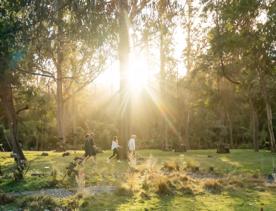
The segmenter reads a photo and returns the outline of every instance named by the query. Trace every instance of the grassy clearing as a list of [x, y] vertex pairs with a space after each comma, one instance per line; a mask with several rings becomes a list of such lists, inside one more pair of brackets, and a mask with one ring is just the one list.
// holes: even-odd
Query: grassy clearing
[[[156, 150], [143, 150], [138, 152], [138, 161], [138, 165], [130, 168], [125, 161], [118, 163], [114, 161], [108, 164], [105, 159], [109, 156], [110, 151], [105, 152], [98, 155], [96, 165], [89, 159], [82, 168], [85, 174], [85, 185], [115, 185], [121, 187], [116, 193], [106, 195], [106, 194], [78, 198], [78, 200], [70, 199], [57, 200], [41, 199], [41, 201], [50, 201], [64, 207], [69, 205], [77, 207], [81, 210], [122, 210], [148, 210], [152, 209], [161, 210], [252, 210], [258, 210], [262, 207], [266, 210], [276, 210], [276, 190], [264, 186], [265, 175], [272, 172], [274, 158], [276, 163], [276, 156], [266, 151], [256, 153], [249, 150], [232, 150], [231, 154], [216, 154], [214, 150], [201, 150], [189, 151], [183, 154]], [[0, 189], [5, 192], [29, 190], [35, 190], [54, 186], [51, 182], [53, 180], [52, 171], [56, 171], [56, 178], [59, 182], [54, 184], [55, 187], [77, 187], [74, 178], [67, 178], [61, 182], [69, 162], [76, 156], [81, 156], [83, 151], [71, 152], [70, 156], [62, 157], [62, 153], [52, 152], [46, 157], [40, 156], [42, 152], [25, 152], [30, 164], [30, 169], [27, 174], [25, 181], [18, 183], [13, 182], [9, 176], [13, 165], [13, 160], [9, 157], [9, 153], [0, 153], [0, 164], [6, 176], [0, 179]], [[31, 201], [35, 199], [28, 199], [25, 203], [18, 201], [1, 208], [9, 208], [27, 206], [40, 206]], [[31, 177], [32, 172], [45, 173], [46, 177]], [[79, 204], [74, 204], [76, 200]]]

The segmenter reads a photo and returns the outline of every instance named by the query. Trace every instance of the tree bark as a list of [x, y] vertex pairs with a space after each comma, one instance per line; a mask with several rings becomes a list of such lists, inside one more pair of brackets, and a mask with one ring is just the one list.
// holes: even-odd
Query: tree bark
[[63, 32], [61, 24], [62, 16], [62, 12], [60, 8], [61, 1], [57, 1], [58, 17], [58, 21], [59, 19], [57, 34], [58, 38], [57, 55], [56, 63], [57, 77], [57, 127], [58, 137], [60, 141], [61, 146], [64, 146], [65, 142], [64, 129], [64, 113], [63, 94], [63, 70], [62, 66], [63, 60]]
[[271, 152], [276, 152], [275, 136], [274, 134], [272, 120], [272, 112], [271, 105], [268, 98], [267, 89], [266, 85], [265, 76], [264, 77], [263, 73], [259, 72], [260, 82], [261, 89], [262, 93], [266, 108], [267, 122], [268, 129], [270, 137]]
[[21, 176], [19, 177], [23, 178], [23, 172], [25, 165], [26, 158], [23, 152], [18, 140], [17, 127], [17, 121], [16, 112], [13, 101], [13, 94], [11, 85], [10, 80], [3, 76], [3, 77], [0, 78], [0, 93], [1, 103], [3, 107], [6, 117], [8, 121], [8, 125], [10, 133], [9, 138], [10, 144], [12, 147], [12, 151], [14, 155], [14, 158], [18, 168], [18, 172]]
[[191, 46], [192, 48], [191, 37], [192, 21], [192, 0], [187, 0], [188, 9], [187, 24], [187, 47], [186, 54], [187, 70], [187, 75], [191, 70], [192, 65], [191, 52]]
[[130, 103], [131, 97], [128, 90], [128, 81], [127, 76], [128, 72], [129, 54], [129, 41], [128, 18], [128, 1], [120, 0], [119, 3], [119, 50], [118, 48], [120, 67], [120, 116], [119, 125], [120, 137], [119, 135], [121, 145], [123, 146], [123, 150], [121, 154], [122, 159], [127, 159], [127, 152], [128, 148], [127, 144], [130, 137], [130, 129], [131, 101]]
[[228, 122], [229, 137], [230, 141], [230, 147], [233, 148], [233, 127], [232, 120], [228, 111], [227, 110], [226, 108], [226, 115]]
[[192, 148], [191, 147], [190, 144], [189, 136], [190, 138], [190, 113], [189, 108], [187, 108], [186, 115], [185, 130], [185, 144], [187, 148], [188, 149]]
[[[186, 28], [187, 34], [186, 41], [187, 45], [186, 50], [186, 56], [187, 74], [188, 76], [191, 71], [192, 67], [192, 46], [191, 39], [192, 19], [192, 6], [193, 0], [187, 0], [188, 11], [187, 12], [187, 21]], [[185, 129], [185, 137], [184, 139], [185, 143], [184, 143], [189, 150], [190, 148], [190, 139], [189, 141], [190, 133], [190, 117], [189, 98], [189, 91], [190, 90], [186, 89], [186, 98], [185, 102], [186, 106], [186, 110]]]
[[257, 153], [259, 150], [259, 124], [258, 115], [255, 107], [253, 103], [251, 98], [249, 98], [249, 102], [251, 113], [251, 128], [253, 143], [254, 149]]
[[161, 111], [161, 131], [163, 131], [162, 134], [163, 148], [166, 149], [168, 148], [168, 126], [166, 120], [166, 93], [165, 70], [165, 61], [164, 42], [164, 31], [162, 23], [162, 21], [161, 20], [160, 27], [160, 70], [160, 95], [162, 104]]

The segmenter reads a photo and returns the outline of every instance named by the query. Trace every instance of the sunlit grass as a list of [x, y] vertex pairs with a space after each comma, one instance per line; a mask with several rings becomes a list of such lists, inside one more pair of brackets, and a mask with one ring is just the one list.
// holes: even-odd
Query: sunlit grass
[[[145, 158], [137, 166], [138, 173], [129, 174], [131, 173], [126, 161], [119, 163], [115, 160], [109, 163], [106, 162], [106, 158], [110, 155], [111, 151], [106, 151], [97, 155], [97, 160], [96, 165], [92, 160], [88, 160], [84, 165], [85, 177], [85, 185], [114, 185], [119, 187], [124, 184], [131, 190], [130, 194], [121, 192], [121, 194], [113, 193], [95, 196], [84, 199], [86, 205], [81, 210], [101, 209], [124, 210], [143, 210], [146, 208], [160, 210], [229, 210], [260, 210], [260, 206], [267, 210], [276, 210], [276, 192], [272, 189], [263, 187], [259, 188], [258, 181], [263, 182], [261, 178], [254, 179], [251, 175], [255, 174], [263, 177], [272, 171], [274, 155], [267, 151], [263, 151], [256, 153], [250, 150], [232, 150], [230, 154], [219, 155], [213, 150], [194, 150], [183, 153], [165, 152], [158, 150], [141, 150], [137, 152], [137, 157]], [[49, 183], [52, 179], [51, 172], [54, 169], [58, 172], [57, 179], [61, 181], [66, 171], [66, 167], [74, 157], [83, 155], [83, 151], [71, 151], [69, 157], [62, 157], [62, 153], [49, 151], [49, 156], [40, 156], [42, 152], [24, 152], [30, 162], [30, 168], [24, 181], [17, 183], [13, 182], [9, 179], [1, 179], [0, 185], [0, 189], [8, 192], [13, 191], [38, 190], [44, 188], [49, 188]], [[213, 166], [214, 171], [224, 175], [229, 181], [227, 180], [221, 182], [222, 189], [216, 193], [212, 193], [204, 189], [205, 183], [212, 187], [219, 180], [209, 180], [195, 181], [190, 178], [186, 181], [185, 177], [185, 168], [189, 167], [191, 171], [194, 166], [198, 167], [200, 172], [206, 172]], [[10, 172], [13, 165], [13, 159], [9, 157], [9, 153], [0, 153], [0, 162], [2, 169], [5, 173]], [[175, 185], [178, 194], [158, 194], [157, 186], [159, 182]], [[160, 174], [159, 171], [163, 166], [174, 169], [173, 175], [168, 177]], [[68, 182], [57, 184], [57, 187], [66, 187], [68, 188], [77, 186], [76, 182]], [[43, 172], [48, 176], [42, 177], [33, 177], [29, 174], [33, 172]], [[184, 192], [181, 194], [181, 187], [191, 189], [191, 193]], [[148, 176], [153, 178], [145, 179], [144, 171], [148, 172]], [[146, 200], [141, 194], [146, 190]]]

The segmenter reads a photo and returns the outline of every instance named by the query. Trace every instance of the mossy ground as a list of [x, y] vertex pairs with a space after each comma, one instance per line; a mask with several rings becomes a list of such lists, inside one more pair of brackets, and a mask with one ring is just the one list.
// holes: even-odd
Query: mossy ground
[[[177, 162], [181, 168], [186, 166], [198, 166], [200, 171], [209, 171], [211, 166], [215, 172], [221, 175], [235, 177], [237, 181], [233, 181], [233, 185], [226, 188], [223, 188], [221, 192], [216, 194], [205, 191], [199, 191], [195, 194], [182, 194], [180, 193], [164, 195], [157, 194], [149, 189], [147, 198], [141, 196], [141, 191], [136, 191], [132, 194], [123, 194], [117, 193], [103, 194], [82, 198], [78, 205], [80, 210], [178, 210], [254, 210], [259, 211], [261, 207], [265, 210], [276, 210], [276, 191], [272, 188], [254, 186], [255, 181], [250, 178], [257, 176], [264, 178], [265, 175], [271, 173], [273, 168], [273, 161], [276, 166], [276, 155], [267, 151], [263, 151], [256, 153], [251, 150], [232, 150], [230, 154], [216, 154], [214, 150], [194, 150], [184, 153], [164, 152], [157, 150], [142, 150], [138, 152], [138, 156], [146, 159], [143, 161], [139, 162], [138, 166], [145, 166], [142, 168], [150, 168], [161, 169], [165, 162]], [[25, 153], [30, 164], [30, 168], [25, 177], [25, 180], [19, 183], [13, 182], [9, 176], [13, 166], [13, 159], [9, 157], [9, 153], [0, 153], [0, 164], [6, 176], [1, 178], [0, 183], [0, 189], [4, 192], [13, 192], [29, 190], [37, 190], [44, 188], [51, 187], [52, 178], [51, 174], [54, 169], [57, 173], [57, 179], [59, 182], [54, 186], [61, 187], [75, 187], [76, 183], [72, 182], [66, 177], [62, 183], [61, 181], [66, 171], [66, 166], [72, 161], [74, 157], [83, 155], [82, 151], [71, 152], [70, 156], [62, 157], [62, 153], [54, 152], [49, 152], [49, 156], [40, 156], [42, 152], [31, 152], [29, 151]], [[133, 177], [134, 181], [129, 181], [129, 165], [124, 161], [118, 163], [114, 161], [107, 164], [106, 159], [110, 154], [110, 150], [97, 155], [97, 161], [95, 165], [92, 160], [88, 160], [83, 167], [85, 174], [85, 181], [86, 185], [114, 185], [119, 186], [124, 183], [128, 182], [133, 183], [138, 182], [139, 178]], [[0, 210], [15, 209], [21, 204], [20, 199], [15, 203], [0, 207]], [[46, 177], [32, 177], [31, 174], [35, 172], [40, 173], [44, 173]], [[67, 204], [67, 199], [60, 200], [56, 199], [58, 204]]]

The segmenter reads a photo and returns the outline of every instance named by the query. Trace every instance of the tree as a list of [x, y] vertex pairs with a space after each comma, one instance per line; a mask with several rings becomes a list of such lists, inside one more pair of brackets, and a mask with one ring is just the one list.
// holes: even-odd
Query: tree
[[102, 72], [105, 63], [108, 44], [105, 39], [113, 34], [108, 31], [112, 26], [113, 22], [109, 15], [106, 13], [105, 2], [86, 1], [78, 2], [73, 2], [65, 0], [53, 2], [47, 0], [42, 4], [35, 4], [34, 11], [41, 11], [41, 13], [36, 13], [35, 17], [38, 23], [36, 28], [37, 32], [35, 35], [37, 39], [34, 44], [34, 53], [37, 58], [35, 62], [41, 67], [36, 71], [49, 74], [45, 76], [52, 78], [56, 85], [56, 109], [57, 135], [60, 142], [60, 146], [64, 146], [66, 141], [65, 118], [65, 105], [72, 96], [74, 96], [85, 87], [96, 79], [98, 75]]
[[23, 179], [23, 171], [25, 167], [26, 163], [26, 157], [25, 157], [18, 139], [18, 124], [16, 110], [14, 104], [13, 90], [13, 86], [18, 82], [16, 68], [19, 64], [23, 57], [24, 53], [22, 49], [26, 49], [28, 43], [28, 39], [26, 37], [27, 31], [26, 16], [20, 17], [20, 12], [24, 14], [26, 3], [27, 2], [23, 1], [18, 6], [16, 3], [8, 1], [4, 1], [0, 4], [2, 18], [0, 20], [0, 37], [1, 35], [0, 44], [0, 94], [1, 104], [4, 109], [6, 118], [8, 122], [9, 134], [9, 140], [12, 147], [13, 154], [17, 167], [16, 179]]
[[128, 2], [129, 1], [119, 0], [117, 5], [118, 9], [118, 25], [119, 29], [118, 34], [118, 54], [120, 66], [120, 110], [119, 131], [119, 135], [122, 145], [124, 149], [122, 155], [123, 158], [127, 158], [127, 142], [130, 136], [131, 130], [131, 97], [129, 91], [128, 81], [127, 74], [128, 76], [130, 46], [129, 33], [129, 26], [132, 22], [132, 21], [141, 11], [146, 5], [150, 1], [146, 0], [142, 0], [141, 2], [136, 1], [132, 1], [130, 6]]
[[[206, 1], [207, 3], [206, 9], [210, 9], [214, 15], [214, 20], [216, 27], [212, 29], [210, 42], [212, 51], [218, 60], [220, 68], [220, 73], [225, 79], [238, 86], [250, 87], [253, 81], [258, 80], [264, 103], [267, 116], [267, 122], [270, 139], [271, 151], [275, 151], [275, 140], [272, 122], [272, 111], [267, 86], [267, 82], [271, 71], [273, 68], [273, 63], [270, 54], [268, 53], [273, 41], [267, 37], [267, 33], [263, 30], [267, 25], [271, 25], [268, 20], [265, 24], [257, 22], [258, 16], [265, 11], [270, 11], [273, 7], [273, 3], [269, 1], [267, 2], [251, 1], [253, 2], [242, 1], [232, 4], [226, 1]], [[252, 119], [254, 126], [253, 134], [252, 136], [255, 144], [255, 148], [257, 151], [257, 135], [256, 130], [258, 126], [257, 118], [252, 99], [252, 97], [249, 97], [252, 113]], [[247, 78], [245, 79], [242, 76], [247, 73]], [[243, 81], [239, 81], [235, 79], [238, 78], [245, 80]], [[272, 33], [273, 25], [268, 34]]]

